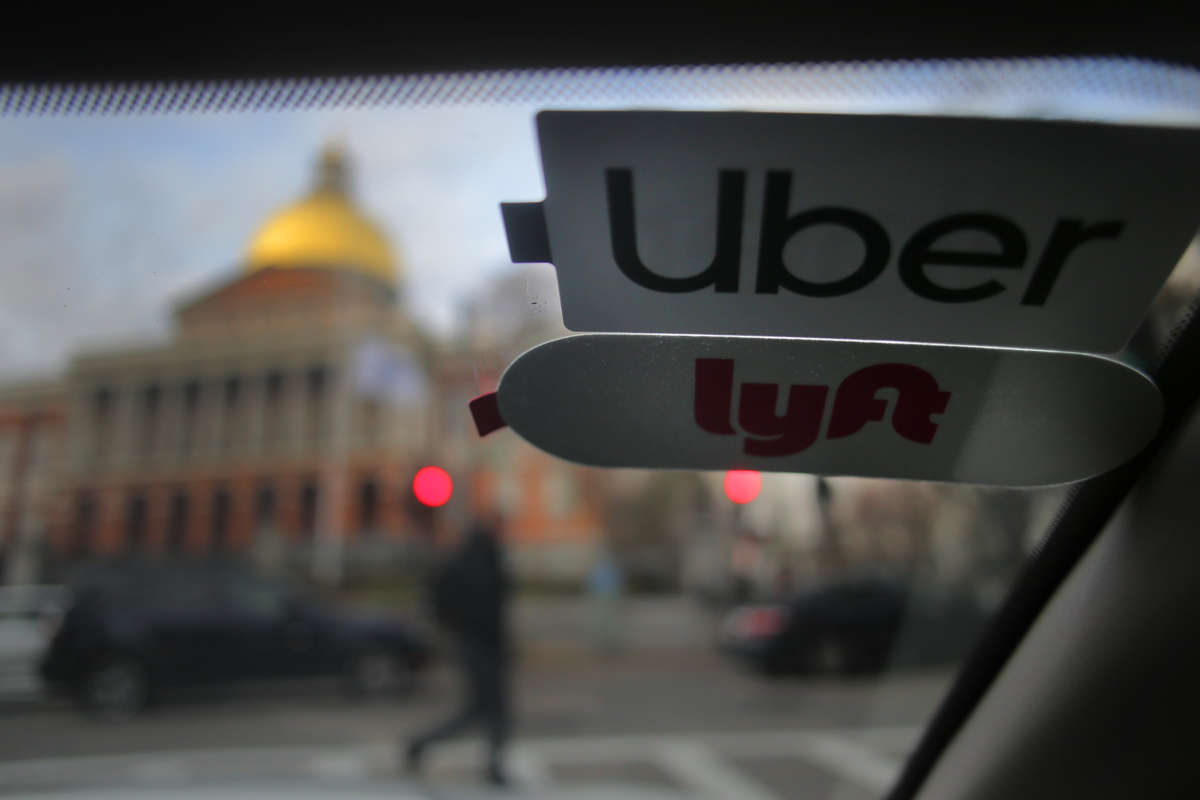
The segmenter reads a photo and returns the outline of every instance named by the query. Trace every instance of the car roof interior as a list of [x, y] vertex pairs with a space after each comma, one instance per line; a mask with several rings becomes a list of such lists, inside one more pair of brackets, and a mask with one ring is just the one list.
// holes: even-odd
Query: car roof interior
[[[1197, 794], [1193, 736], [1186, 730], [1198, 706], [1194, 675], [1200, 674], [1200, 639], [1195, 635], [1200, 592], [1200, 545], [1191, 494], [1200, 471], [1200, 422], [1192, 415], [1200, 382], [1200, 316], [1187, 315], [1154, 370], [1166, 403], [1165, 425], [1153, 444], [1131, 463], [1077, 487], [944, 700], [890, 798], [1024, 798], [1178, 796]], [[998, 11], [853, 3], [781, 8], [752, 3], [728, 7], [704, 3], [685, 11], [584, 6], [571, 12], [501, 5], [468, 19], [395, 9], [333, 19], [326, 9], [308, 19], [293, 7], [285, 24], [262, 8], [190, 13], [186, 25], [148, 17], [168, 35], [143, 37], [126, 17], [110, 13], [72, 20], [15, 21], [0, 57], [0, 81], [13, 82], [266, 78], [521, 68], [1094, 55], [1142, 57], [1200, 69], [1196, 27], [1181, 16], [1157, 15], [1143, 3], [1135, 11], [1105, 7]]]

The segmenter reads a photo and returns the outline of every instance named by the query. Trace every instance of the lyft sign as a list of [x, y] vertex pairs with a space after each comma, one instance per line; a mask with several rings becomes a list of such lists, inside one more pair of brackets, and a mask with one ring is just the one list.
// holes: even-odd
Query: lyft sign
[[[816, 384], [805, 385], [752, 382], [741, 384], [737, 413], [731, 416], [735, 359], [696, 358], [695, 367], [694, 417], [699, 429], [718, 435], [738, 435], [734, 419], [745, 434], [743, 454], [773, 457], [792, 455], [806, 450], [817, 440], [831, 386]], [[878, 363], [862, 368], [844, 379], [838, 386], [826, 437], [834, 440], [859, 432], [867, 422], [884, 420], [888, 402], [876, 395], [885, 387], [896, 391], [896, 406], [891, 422], [896, 434], [923, 445], [932, 443], [939, 426], [932, 418], [946, 410], [951, 392], [940, 390], [932, 374], [919, 367], [902, 363]], [[783, 393], [783, 413], [776, 413]]]
[[1200, 223], [1200, 136], [1195, 130], [1032, 120], [758, 113], [602, 112], [540, 112], [537, 124], [548, 197], [542, 203], [505, 203], [503, 209], [513, 261], [551, 261], [557, 269], [565, 325], [577, 331], [687, 333], [875, 339], [1115, 352], [1123, 347]]
[[1105, 355], [961, 346], [780, 338], [597, 334], [573, 336], [543, 344], [523, 354], [505, 371], [496, 394], [477, 399], [471, 407], [482, 434], [507, 424], [531, 443], [561, 458], [595, 466], [704, 469], [743, 469], [949, 481], [1012, 486], [1039, 486], [1077, 481], [1111, 469], [1136, 453], [1158, 429], [1162, 402], [1153, 381], [1127, 363]]

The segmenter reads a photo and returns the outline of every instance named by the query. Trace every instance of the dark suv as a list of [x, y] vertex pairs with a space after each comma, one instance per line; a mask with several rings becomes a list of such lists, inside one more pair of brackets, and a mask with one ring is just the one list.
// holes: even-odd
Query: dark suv
[[848, 674], [878, 672], [887, 667], [951, 663], [965, 654], [987, 619], [986, 611], [972, 595], [959, 588], [930, 586], [897, 580], [865, 577], [814, 587], [777, 603], [742, 606], [729, 613], [720, 632], [723, 649], [769, 675], [791, 672]]
[[135, 712], [160, 689], [258, 679], [331, 675], [343, 675], [350, 690], [372, 694], [407, 688], [429, 659], [427, 640], [409, 625], [389, 617], [356, 614], [323, 605], [241, 564], [228, 562], [124, 563], [92, 568], [73, 583], [69, 608], [41, 664], [41, 676], [53, 687], [69, 691], [88, 709], [111, 717]]

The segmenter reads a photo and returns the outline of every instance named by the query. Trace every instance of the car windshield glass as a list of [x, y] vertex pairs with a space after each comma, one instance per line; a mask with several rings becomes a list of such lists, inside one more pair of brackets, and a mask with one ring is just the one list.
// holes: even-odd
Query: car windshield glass
[[[513, 784], [519, 792], [595, 790], [669, 797], [881, 797], [891, 785], [965, 659], [1072, 489], [1069, 484], [1029, 489], [853, 476], [857, 463], [827, 474], [592, 467], [561, 459], [507, 428], [480, 437], [470, 403], [496, 391], [507, 366], [532, 347], [568, 336], [550, 243], [520, 259], [499, 205], [548, 197], [535, 117], [542, 110], [676, 110], [1037, 119], [1182, 129], [1200, 126], [1200, 76], [1185, 69], [1117, 59], [545, 71], [156, 86], [2, 87], [0, 98], [0, 577], [7, 585], [67, 589], [64, 603], [9, 639], [0, 618], [0, 685], [24, 700], [0, 709], [0, 785], [31, 792], [203, 785], [230, 797], [244, 783], [341, 779], [344, 791], [470, 791], [480, 779]], [[906, 289], [896, 265], [907, 247], [909, 285], [925, 265], [945, 292], [966, 292], [996, 270], [947, 270], [932, 243], [904, 244], [913, 231], [882, 223], [891, 246], [882, 280], [925, 310], [938, 304]], [[631, 212], [651, 272], [676, 240], [646, 234], [717, 200], [719, 163], [671, 201], [666, 190]], [[1161, 343], [1200, 284], [1200, 250], [1193, 243], [1158, 292], [1131, 342], [1143, 354]], [[651, 414], [664, 366], [609, 372], [569, 358], [542, 390], [575, 376], [621, 389], [609, 412]], [[727, 397], [712, 428], [781, 424], [774, 386], [751, 381]], [[878, 239], [851, 240], [826, 226], [779, 244], [781, 263], [797, 265], [804, 249], [861, 260]], [[811, 184], [791, 178], [782, 192], [835, 220], [862, 197], [815, 197]], [[896, 390], [885, 387], [862, 436], [898, 437]], [[579, 190], [621, 205], [621, 165]], [[740, 288], [754, 291], [760, 217], [753, 216]], [[543, 228], [585, 231], [581, 221], [555, 216], [569, 198], [550, 195]], [[884, 307], [830, 318], [848, 333], [890, 313]], [[766, 173], [745, 178], [755, 210], [771, 196]], [[471, 727], [486, 739], [486, 751], [441, 741]], [[524, 425], [565, 419], [572, 409], [541, 406]], [[1053, 230], [1031, 233], [1025, 277]], [[832, 283], [851, 273], [816, 270], [790, 279]], [[759, 397], [762, 414], [735, 417], [730, 404]], [[705, 229], [697, 253], [711, 259], [718, 232]], [[604, 431], [600, 424], [573, 422], [572, 437]], [[649, 448], [667, 459], [682, 441]], [[848, 169], [874, 164], [869, 147]], [[979, 217], [996, 194], [981, 187]], [[685, 163], [682, 145], [662, 162]]]

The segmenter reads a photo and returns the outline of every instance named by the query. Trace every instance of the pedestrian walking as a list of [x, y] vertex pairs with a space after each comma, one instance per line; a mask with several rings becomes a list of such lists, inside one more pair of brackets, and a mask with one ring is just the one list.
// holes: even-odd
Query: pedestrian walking
[[473, 521], [461, 549], [438, 572], [433, 583], [433, 603], [435, 616], [455, 637], [460, 665], [466, 689], [463, 706], [457, 713], [409, 742], [405, 754], [406, 767], [412, 772], [419, 771], [422, 759], [431, 745], [458, 735], [477, 725], [484, 729], [488, 737], [489, 752], [486, 776], [489, 782], [500, 786], [507, 783], [502, 761], [503, 750], [509, 734], [508, 667], [510, 653], [506, 616], [509, 588], [499, 539], [501, 534], [499, 519]]

